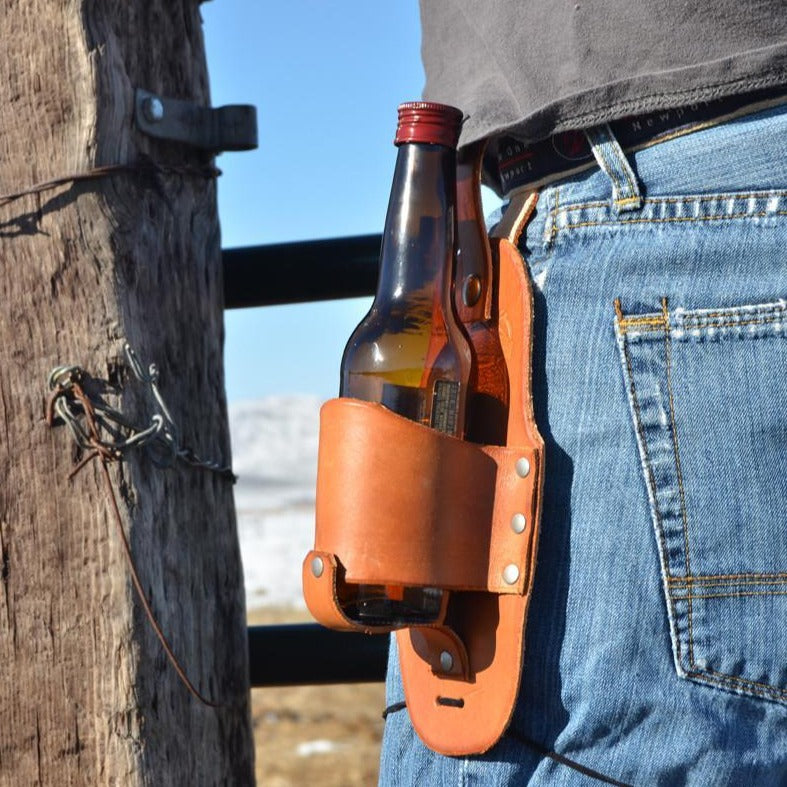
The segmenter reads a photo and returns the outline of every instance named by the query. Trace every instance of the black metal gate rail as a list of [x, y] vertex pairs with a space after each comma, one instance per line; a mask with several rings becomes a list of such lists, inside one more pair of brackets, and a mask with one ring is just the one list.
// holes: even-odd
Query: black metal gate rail
[[316, 624], [250, 626], [248, 631], [251, 685], [255, 687], [293, 685], [364, 682], [384, 681], [387, 660], [388, 636], [333, 631]]
[[[298, 303], [373, 295], [376, 285], [381, 235], [360, 236], [223, 250], [225, 308], [230, 309], [290, 303]], [[292, 624], [248, 627], [248, 639], [251, 683], [253, 687], [380, 681], [384, 679], [387, 660], [388, 636], [336, 632], [315, 624]]]
[[375, 294], [381, 234], [267, 245], [223, 250], [224, 286], [225, 308], [229, 309], [356, 297]]

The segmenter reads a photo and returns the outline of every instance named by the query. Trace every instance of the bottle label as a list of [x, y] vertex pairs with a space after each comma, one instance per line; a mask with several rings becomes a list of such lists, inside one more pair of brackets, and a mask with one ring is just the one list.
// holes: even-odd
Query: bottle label
[[431, 411], [430, 427], [448, 434], [456, 435], [458, 423], [459, 389], [460, 383], [456, 381], [442, 380], [437, 380], [434, 386]]

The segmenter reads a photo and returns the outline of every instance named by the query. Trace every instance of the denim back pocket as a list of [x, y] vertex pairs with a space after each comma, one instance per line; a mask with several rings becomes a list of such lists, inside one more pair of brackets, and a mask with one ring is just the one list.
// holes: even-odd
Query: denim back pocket
[[712, 310], [672, 309], [665, 299], [659, 312], [626, 316], [616, 301], [616, 331], [657, 542], [676, 669], [682, 677], [749, 695], [787, 703], [787, 340], [787, 301]]

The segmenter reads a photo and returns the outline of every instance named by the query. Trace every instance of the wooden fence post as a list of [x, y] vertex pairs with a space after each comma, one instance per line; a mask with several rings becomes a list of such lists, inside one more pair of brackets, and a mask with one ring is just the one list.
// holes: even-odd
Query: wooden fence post
[[[135, 87], [208, 105], [209, 99], [199, 7], [194, 0], [27, 0], [2, 5], [3, 54], [0, 58], [0, 193], [30, 192], [13, 199], [0, 199], [0, 731], [0, 785], [245, 785], [253, 782], [244, 596], [230, 480], [224, 475], [176, 461], [168, 468], [159, 468], [142, 448], [107, 466], [142, 586], [164, 633], [196, 690], [219, 705], [213, 708], [197, 700], [178, 678], [135, 595], [100, 458], [90, 462], [70, 481], [68, 475], [87, 452], [77, 449], [68, 428], [46, 424], [47, 377], [54, 366], [76, 363], [94, 378], [91, 390], [140, 426], [149, 424], [155, 409], [150, 389], [132, 374], [123, 346], [128, 341], [143, 362], [158, 364], [160, 391], [179, 430], [178, 440], [201, 456], [230, 461], [222, 366], [222, 290], [219, 236], [211, 155], [145, 137], [133, 125]], [[60, 184], [40, 189], [30, 188], [50, 180]]]

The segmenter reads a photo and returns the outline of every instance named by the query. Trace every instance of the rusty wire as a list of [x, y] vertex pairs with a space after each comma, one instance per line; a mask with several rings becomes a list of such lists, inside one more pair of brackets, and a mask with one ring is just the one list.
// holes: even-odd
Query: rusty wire
[[[87, 376], [79, 366], [60, 366], [53, 370], [49, 378], [50, 395], [46, 407], [46, 419], [49, 426], [54, 427], [58, 417], [68, 426], [76, 442], [86, 453], [69, 475], [70, 480], [92, 461], [98, 460], [117, 530], [135, 590], [148, 620], [178, 676], [193, 697], [205, 705], [214, 708], [225, 707], [205, 697], [192, 682], [173, 650], [157, 619], [143, 588], [123, 525], [123, 521], [108, 467], [110, 462], [121, 461], [129, 450], [156, 443], [163, 443], [170, 455], [189, 464], [234, 477], [229, 468], [203, 461], [189, 450], [180, 448], [174, 423], [158, 388], [158, 370], [151, 363], [146, 373], [130, 346], [126, 344], [125, 349], [132, 370], [139, 381], [147, 384], [160, 410], [154, 414], [150, 424], [145, 428], [137, 429], [119, 412], [98, 398], [89, 396], [82, 385]], [[117, 427], [121, 427], [127, 436], [119, 436]], [[110, 434], [109, 439], [101, 435]]]
[[178, 460], [191, 466], [208, 470], [235, 480], [231, 467], [218, 460], [202, 458], [192, 449], [181, 444], [179, 430], [161, 393], [159, 386], [159, 372], [156, 364], [150, 364], [146, 370], [130, 345], [126, 343], [124, 347], [129, 366], [137, 380], [148, 389], [150, 403], [154, 410], [149, 425], [141, 427], [133, 424], [119, 411], [97, 397], [90, 400], [93, 411], [100, 416], [100, 421], [109, 428], [104, 430], [109, 435], [109, 439], [102, 439], [101, 434], [91, 435], [86, 432], [83, 420], [84, 414], [75, 409], [73, 397], [68, 396], [69, 389], [83, 380], [85, 373], [80, 367], [72, 365], [55, 367], [49, 375], [49, 387], [53, 394], [50, 398], [50, 406], [55, 414], [66, 423], [80, 447], [86, 450], [98, 450], [98, 445], [108, 458], [121, 459], [128, 451], [145, 446], [151, 448], [151, 460], [160, 467], [168, 467]]
[[144, 157], [137, 162], [125, 164], [113, 164], [94, 167], [86, 171], [62, 175], [12, 192], [0, 194], [0, 206], [17, 200], [25, 196], [45, 192], [59, 187], [87, 181], [101, 179], [120, 174], [148, 174], [152, 173], [168, 175], [174, 174], [211, 179], [221, 176], [221, 171], [212, 165], [205, 166], [185, 165], [163, 165]]

